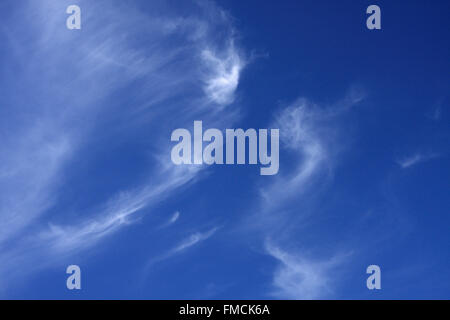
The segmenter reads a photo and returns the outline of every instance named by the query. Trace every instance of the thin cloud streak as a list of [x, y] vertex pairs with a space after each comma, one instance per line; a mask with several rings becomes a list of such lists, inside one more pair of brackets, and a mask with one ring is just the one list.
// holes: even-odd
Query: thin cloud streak
[[218, 227], [216, 227], [204, 233], [198, 232], [196, 233], [183, 240], [179, 245], [172, 250], [170, 255], [180, 252], [197, 244], [211, 237], [218, 229]]
[[93, 219], [66, 226], [59, 226], [50, 224], [48, 229], [44, 231], [40, 234], [41, 241], [45, 241], [49, 247], [59, 252], [64, 252], [72, 250], [79, 250], [85, 247], [94, 245], [99, 240], [122, 227], [131, 223], [131, 217], [143, 209], [161, 201], [167, 197], [178, 188], [195, 179], [196, 175], [196, 171], [180, 169], [161, 173], [160, 182], [156, 184], [149, 185], [138, 191], [126, 192], [120, 194], [108, 202], [105, 209]]
[[[264, 240], [264, 251], [277, 260], [280, 264], [274, 271], [272, 284], [274, 288], [273, 295], [279, 298], [290, 299], [310, 299], [326, 297], [333, 293], [334, 284], [328, 275], [330, 269], [340, 264], [339, 254], [335, 254], [326, 259], [311, 260], [297, 254], [288, 253], [283, 247], [284, 243], [294, 244], [298, 239], [298, 230], [309, 220], [319, 213], [314, 212], [315, 205], [314, 200], [310, 200], [309, 196], [314, 191], [317, 197], [317, 191], [328, 180], [329, 174], [334, 166], [335, 158], [342, 144], [336, 123], [340, 116], [362, 101], [366, 95], [361, 88], [352, 87], [344, 99], [329, 107], [321, 107], [304, 98], [299, 99], [277, 114], [273, 127], [280, 128], [281, 149], [285, 157], [292, 157], [294, 165], [290, 168], [283, 169], [280, 165], [280, 174], [274, 178], [272, 184], [265, 185], [261, 192], [261, 200], [255, 213], [245, 224], [257, 229], [261, 234]], [[273, 242], [281, 244], [274, 246]], [[270, 243], [265, 239], [271, 239]]]
[[178, 211], [176, 211], [172, 216], [168, 222], [168, 225], [175, 223], [179, 218], [180, 216], [180, 212]]
[[282, 299], [309, 300], [326, 297], [333, 293], [333, 277], [337, 279], [337, 272], [330, 272], [343, 263], [343, 256], [336, 256], [327, 260], [319, 261], [312, 261], [300, 256], [289, 253], [272, 244], [266, 243], [266, 252], [278, 261], [279, 265], [275, 271], [273, 278], [273, 285], [275, 289], [272, 293], [275, 297]]
[[156, 263], [166, 260], [176, 255], [184, 252], [190, 248], [208, 239], [214, 235], [220, 227], [215, 227], [205, 232], [197, 232], [184, 239], [177, 245], [171, 249], [166, 253], [154, 258], [150, 258], [144, 269], [145, 272], [147, 272], [149, 267]]
[[[8, 105], [18, 104], [23, 111], [39, 120], [33, 127], [18, 117], [18, 113], [11, 113], [9, 118], [1, 117], [0, 124], [21, 121], [4, 139], [5, 152], [1, 152], [0, 179], [1, 200], [0, 249], [0, 260], [10, 262], [0, 267], [0, 274], [6, 274], [13, 269], [27, 269], [25, 261], [36, 261], [36, 268], [45, 266], [59, 256], [87, 248], [135, 221], [137, 214], [171, 196], [175, 190], [196, 181], [204, 167], [178, 167], [170, 164], [170, 140], [152, 139], [155, 162], [150, 162], [145, 174], [150, 177], [143, 185], [129, 189], [124, 187], [125, 192], [113, 192], [108, 202], [96, 204], [79, 215], [77, 220], [66, 223], [54, 223], [52, 217], [44, 214], [56, 204], [61, 208], [65, 205], [58, 202], [58, 184], [64, 181], [67, 164], [83, 157], [83, 147], [92, 142], [92, 132], [96, 129], [97, 119], [109, 120], [119, 115], [125, 119], [117, 126], [106, 127], [122, 138], [140, 121], [148, 121], [139, 125], [148, 126], [152, 118], [171, 119], [157, 122], [161, 129], [187, 125], [199, 114], [198, 102], [208, 107], [225, 106], [233, 102], [243, 64], [234, 41], [230, 20], [213, 3], [196, 1], [192, 4], [202, 8], [200, 15], [195, 9], [192, 16], [178, 18], [168, 11], [167, 17], [160, 13], [154, 20], [151, 12], [142, 12], [128, 5], [112, 5], [107, 1], [89, 2], [90, 12], [97, 18], [90, 21], [91, 30], [84, 35], [82, 41], [59, 25], [59, 11], [65, 9], [64, 4], [43, 0], [38, 3], [28, 2], [20, 9], [27, 13], [25, 18], [33, 28], [24, 28], [21, 23], [12, 24], [10, 29], [2, 29], [16, 48], [21, 42], [13, 34], [34, 39], [28, 43], [30, 56], [23, 62], [22, 50], [16, 50], [15, 62], [27, 65], [14, 73], [17, 78], [11, 85], [20, 87], [8, 90], [11, 96], [4, 95]], [[106, 103], [116, 92], [136, 82], [140, 83], [144, 89], [135, 94], [126, 108], [112, 107]], [[38, 75], [40, 80], [28, 87], [28, 95], [38, 97], [34, 106], [22, 102], [14, 93], [21, 92], [22, 79], [35, 79]], [[220, 111], [202, 117], [210, 122], [235, 120]], [[150, 42], [145, 45], [134, 40], [137, 32], [144, 32]], [[19, 239], [13, 247], [2, 248], [2, 244], [12, 241], [14, 236]], [[226, 30], [226, 37], [218, 37], [215, 30]], [[222, 54], [218, 54], [212, 48], [225, 48]], [[24, 237], [19, 237], [27, 228], [31, 231]], [[197, 242], [204, 240], [204, 235], [199, 233]], [[181, 114], [178, 119], [173, 119], [173, 114]], [[183, 42], [175, 44], [172, 37]], [[22, 261], [19, 266], [13, 261]]]
[[400, 160], [397, 160], [398, 165], [403, 169], [406, 169], [416, 165], [433, 159], [439, 156], [438, 154], [432, 154], [416, 153], [412, 155], [404, 158]]

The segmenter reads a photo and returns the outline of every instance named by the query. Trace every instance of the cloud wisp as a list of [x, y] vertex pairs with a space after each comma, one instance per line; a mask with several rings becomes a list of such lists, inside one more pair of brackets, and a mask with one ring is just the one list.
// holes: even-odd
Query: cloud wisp
[[439, 155], [435, 153], [423, 153], [419, 152], [410, 156], [402, 158], [397, 160], [397, 164], [403, 169], [407, 169], [418, 164], [431, 160], [438, 157]]
[[170, 225], [174, 223], [178, 220], [180, 216], [180, 212], [178, 211], [176, 211], [171, 217], [168, 222], [168, 225]]
[[[58, 252], [65, 252], [82, 249], [87, 246], [92, 246], [99, 240], [122, 227], [128, 225], [133, 221], [132, 216], [145, 208], [151, 208], [152, 205], [161, 201], [168, 196], [175, 190], [196, 178], [196, 171], [188, 170], [184, 170], [180, 168], [180, 170], [162, 171], [157, 183], [147, 185], [140, 190], [122, 193], [113, 198], [105, 204], [101, 212], [93, 215], [91, 219], [81, 221], [77, 224], [73, 224], [65, 226], [60, 226], [52, 224], [40, 234], [40, 239], [46, 243], [48, 247], [53, 249]], [[178, 215], [175, 214], [171, 219], [172, 223], [178, 219]]]
[[219, 56], [217, 52], [212, 51], [211, 49], [205, 49], [202, 53], [202, 57], [206, 65], [209, 70], [210, 76], [206, 77], [204, 89], [210, 100], [221, 106], [227, 105], [233, 102], [235, 98], [235, 94], [239, 81], [240, 74], [245, 64], [242, 58], [237, 52], [232, 41], [225, 53], [224, 57]]
[[144, 271], [147, 272], [150, 267], [156, 263], [166, 260], [184, 252], [192, 247], [193, 247], [208, 239], [214, 235], [221, 227], [214, 227], [204, 232], [198, 232], [194, 233], [182, 240], [174, 247], [165, 253], [157, 257], [152, 257], [145, 266]]
[[[219, 112], [205, 114], [203, 109], [229, 105], [233, 102], [244, 63], [234, 40], [231, 22], [221, 9], [209, 2], [191, 1], [192, 12], [176, 13], [158, 1], [148, 3], [148, 10], [140, 10], [129, 4], [113, 4], [108, 1], [81, 1], [81, 7], [88, 8], [82, 32], [70, 32], [61, 21], [61, 12], [65, 12], [65, 4], [47, 0], [26, 3], [19, 5], [22, 20], [13, 21], [0, 31], [12, 53], [6, 65], [19, 67], [13, 72], [6, 67], [3, 71], [14, 76], [8, 80], [8, 92], [0, 98], [0, 104], [13, 107], [0, 118], [1, 126], [10, 130], [0, 131], [3, 141], [0, 156], [0, 260], [10, 262], [0, 267], [0, 275], [14, 269], [26, 269], [26, 262], [18, 266], [14, 261], [35, 261], [36, 265], [45, 266], [63, 253], [68, 254], [97, 244], [103, 239], [135, 221], [137, 213], [143, 213], [162, 200], [171, 196], [175, 190], [196, 181], [203, 168], [180, 168], [170, 164], [170, 139], [159, 136], [149, 140], [146, 148], [135, 152], [145, 154], [151, 152], [151, 160], [142, 170], [145, 178], [141, 185], [122, 186], [67, 221], [61, 217], [68, 211], [78, 210], [66, 206], [58, 190], [70, 174], [69, 166], [92, 155], [87, 151], [102, 147], [112, 154], [115, 146], [108, 147], [109, 142], [133, 140], [135, 130], [147, 135], [150, 127], [156, 132], [164, 132], [175, 126], [183, 127], [201, 114], [205, 121], [228, 121], [232, 118]], [[122, 104], [115, 102], [118, 92], [129, 92]], [[96, 179], [85, 172], [78, 172], [85, 179]], [[5, 246], [15, 239], [19, 240], [12, 246]], [[52, 208], [62, 212], [49, 214]], [[201, 233], [198, 242], [205, 239]], [[80, 187], [76, 192], [86, 192]], [[174, 216], [171, 224], [179, 217]]]
[[331, 254], [331, 258], [322, 258], [330, 253], [314, 252], [320, 259], [311, 259], [298, 254], [290, 253], [283, 248], [287, 243], [291, 246], [301, 242], [300, 234], [305, 232], [304, 225], [313, 221], [320, 211], [317, 201], [319, 193], [329, 179], [342, 145], [339, 124], [339, 118], [364, 99], [364, 91], [352, 88], [346, 98], [331, 106], [326, 107], [320, 106], [304, 98], [299, 99], [276, 115], [274, 127], [280, 128], [282, 157], [290, 159], [291, 166], [280, 168], [280, 174], [273, 179], [272, 183], [261, 188], [261, 196], [255, 212], [243, 225], [251, 225], [260, 235], [264, 244], [264, 251], [278, 261], [279, 265], [274, 272], [272, 282], [274, 289], [271, 294], [279, 298], [290, 299], [310, 299], [326, 297], [333, 293], [334, 284], [328, 274], [331, 269], [341, 264], [340, 253]]
[[320, 299], [326, 297], [333, 293], [334, 285], [332, 279], [336, 277], [336, 273], [331, 271], [342, 264], [343, 258], [339, 256], [335, 256], [325, 261], [312, 261], [304, 258], [298, 255], [291, 254], [272, 244], [266, 244], [266, 252], [273, 257], [279, 262], [279, 266], [277, 267], [273, 276], [273, 285], [275, 289], [271, 294], [277, 298], [284, 299], [305, 300]]

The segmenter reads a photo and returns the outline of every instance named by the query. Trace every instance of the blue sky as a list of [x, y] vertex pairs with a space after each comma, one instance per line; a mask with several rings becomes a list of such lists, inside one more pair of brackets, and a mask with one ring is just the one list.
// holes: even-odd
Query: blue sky
[[[450, 294], [449, 139], [449, 1], [241, 1], [94, 1], [1, 1], [0, 54], [0, 298], [14, 299], [448, 299]], [[171, 132], [177, 128], [193, 128], [193, 120], [201, 120], [207, 128], [280, 128], [280, 170], [276, 176], [260, 176], [258, 166], [175, 166], [170, 160]], [[381, 7], [383, 29], [371, 31], [366, 28], [366, 8], [373, 3]], [[82, 291], [66, 289], [66, 266], [78, 264], [82, 271]], [[82, 30], [66, 29], [66, 7], [77, 3], [82, 11]], [[366, 267], [372, 264], [381, 266], [382, 290], [366, 289]]]

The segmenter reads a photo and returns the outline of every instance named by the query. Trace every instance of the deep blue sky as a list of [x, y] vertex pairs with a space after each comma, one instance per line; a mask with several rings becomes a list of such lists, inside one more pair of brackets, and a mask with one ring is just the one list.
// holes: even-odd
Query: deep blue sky
[[[449, 119], [450, 29], [448, 1], [210, 1], [99, 1], [5, 0], [0, 5], [0, 204], [0, 298], [19, 299], [433, 299], [450, 298], [450, 206]], [[192, 130], [193, 120], [202, 120], [205, 128], [280, 128], [280, 172], [274, 176], [259, 176], [259, 166], [174, 166], [170, 160], [171, 132], [178, 127]], [[82, 269], [82, 291], [67, 290], [65, 268], [74, 263]], [[372, 264], [381, 266], [382, 290], [372, 292], [366, 288], [366, 267]], [[67, 30], [65, 8], [74, 3], [82, 9], [82, 30]], [[367, 30], [365, 9], [373, 3], [381, 7], [382, 30]]]

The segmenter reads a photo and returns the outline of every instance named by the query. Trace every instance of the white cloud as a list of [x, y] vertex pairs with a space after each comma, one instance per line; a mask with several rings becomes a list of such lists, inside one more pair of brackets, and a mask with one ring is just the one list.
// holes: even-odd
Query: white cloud
[[[169, 97], [180, 93], [199, 81], [197, 70], [202, 63], [207, 63], [208, 69], [201, 77], [207, 77], [210, 84], [217, 83], [206, 90], [208, 97], [214, 96], [213, 102], [223, 104], [230, 103], [238, 83], [241, 61], [232, 40], [228, 38], [224, 39], [227, 51], [223, 59], [212, 55], [208, 48], [215, 46], [215, 42], [220, 43], [223, 39], [215, 40], [208, 30], [217, 22], [208, 20], [208, 16], [191, 18], [165, 18], [160, 16], [155, 20], [143, 13], [138, 12], [131, 8], [121, 8], [134, 14], [125, 14], [114, 6], [105, 6], [104, 4], [97, 9], [108, 11], [108, 15], [100, 15], [96, 23], [104, 23], [102, 16], [116, 23], [107, 23], [81, 45], [81, 51], [85, 56], [80, 63], [81, 78], [86, 79], [101, 77], [105, 78], [108, 89], [113, 89], [133, 79], [144, 77], [152, 87], [145, 97], [165, 95]], [[41, 238], [54, 243], [55, 248], [64, 249], [82, 247], [93, 244], [99, 239], [125, 225], [128, 217], [168, 195], [178, 187], [191, 181], [202, 168], [192, 167], [177, 167], [164, 161], [168, 158], [161, 155], [154, 155], [155, 159], [159, 160], [163, 170], [156, 169], [152, 176], [152, 183], [143, 186], [116, 196], [106, 205], [106, 209], [83, 221], [65, 226], [51, 225], [50, 229], [41, 234]], [[147, 31], [154, 44], [150, 48], [124, 40], [138, 28]], [[168, 44], [172, 40], [164, 38], [178, 32], [187, 37], [188, 46], [179, 50]], [[178, 112], [185, 116], [193, 112], [190, 108], [191, 101], [186, 101], [186, 105], [178, 105]], [[222, 29], [230, 28], [228, 20], [220, 20]], [[202, 51], [202, 59], [197, 65], [193, 62], [198, 53]], [[186, 32], [186, 28], [196, 30], [196, 36]], [[218, 8], [208, 5], [209, 15]], [[163, 147], [158, 151], [169, 155], [167, 148]], [[159, 101], [159, 105], [152, 106], [167, 108], [167, 105]], [[158, 33], [161, 24], [166, 32]], [[111, 68], [117, 73], [110, 73]], [[125, 78], [120, 70], [125, 72]], [[121, 75], [118, 79], [115, 74]]]
[[[339, 126], [339, 117], [361, 101], [365, 95], [363, 90], [352, 88], [345, 98], [330, 106], [326, 107], [317, 105], [304, 98], [299, 99], [279, 113], [271, 127], [280, 128], [281, 158], [290, 157], [290, 167], [286, 168], [280, 162], [280, 173], [272, 179], [270, 184], [265, 183], [261, 191], [261, 201], [258, 208], [245, 224], [259, 229], [263, 236], [277, 242], [292, 243], [301, 241], [300, 233], [308, 231], [303, 226], [321, 213], [316, 203], [320, 191], [329, 177], [345, 139], [341, 134]], [[274, 245], [265, 243], [265, 250], [280, 262], [273, 275], [274, 294], [279, 298], [296, 299], [312, 299], [319, 298], [329, 295], [333, 290], [334, 282], [330, 280], [329, 270], [339, 264], [339, 259], [334, 257], [326, 260], [320, 260], [315, 261], [298, 254], [291, 254]]]
[[291, 254], [274, 245], [268, 244], [266, 246], [267, 253], [278, 260], [279, 264], [273, 276], [273, 285], [275, 290], [272, 294], [278, 298], [285, 299], [305, 300], [325, 298], [332, 294], [334, 285], [332, 279], [337, 277], [337, 272], [333, 269], [339, 266], [342, 262], [342, 257], [333, 257], [327, 260], [319, 261], [312, 261], [298, 255]]
[[[23, 21], [12, 21], [0, 32], [6, 32], [14, 56], [8, 58], [20, 66], [11, 78], [10, 89], [1, 96], [12, 109], [0, 118], [0, 124], [7, 134], [2, 134], [0, 163], [0, 246], [16, 237], [21, 240], [0, 254], [0, 260], [9, 262], [0, 266], [0, 274], [16, 268], [31, 270], [24, 261], [33, 261], [42, 266], [60, 254], [86, 248], [134, 221], [136, 214], [172, 195], [175, 190], [194, 181], [202, 168], [173, 166], [170, 161], [170, 140], [163, 137], [149, 139], [149, 149], [155, 152], [144, 173], [149, 179], [140, 186], [122, 187], [126, 192], [111, 191], [111, 201], [100, 202], [69, 220], [60, 219], [65, 214], [64, 203], [58, 203], [60, 183], [64, 183], [68, 163], [84, 158], [82, 152], [94, 147], [99, 134], [115, 134], [122, 139], [139, 125], [164, 129], [191, 124], [193, 118], [198, 115], [197, 102], [225, 105], [233, 101], [243, 64], [232, 38], [230, 20], [212, 3], [194, 1], [192, 15], [188, 11], [178, 15], [168, 9], [150, 10], [158, 2], [151, 2], [149, 10], [137, 10], [129, 4], [112, 4], [108, 1], [98, 1], [89, 4], [89, 23], [82, 24], [85, 32], [69, 32], [60, 18], [65, 11], [65, 3], [43, 0], [38, 3], [30, 2], [21, 5], [20, 10]], [[140, 87], [139, 92], [130, 93], [127, 105], [111, 107], [107, 102], [119, 92], [132, 87]], [[202, 114], [204, 121], [229, 121], [229, 113]], [[112, 130], [106, 133], [96, 127], [101, 120], [112, 123], [101, 129]], [[51, 216], [45, 215], [56, 203], [60, 212]], [[206, 234], [198, 234], [197, 242], [205, 239]], [[14, 261], [22, 261], [21, 266], [14, 265]], [[227, 48], [216, 51], [210, 48]], [[96, 179], [90, 175], [85, 179]]]
[[273, 180], [272, 185], [266, 186], [260, 191], [265, 201], [265, 211], [272, 210], [280, 204], [288, 202], [293, 199], [297, 199], [323, 173], [331, 170], [335, 158], [341, 147], [346, 142], [340, 140], [339, 129], [336, 123], [340, 116], [362, 101], [365, 96], [364, 89], [353, 86], [343, 99], [330, 106], [320, 106], [305, 98], [300, 98], [277, 114], [272, 128], [280, 128], [280, 142], [285, 156], [291, 156], [294, 167], [286, 169], [280, 162], [280, 173]]
[[439, 156], [438, 155], [433, 153], [429, 154], [421, 153], [419, 152], [407, 157], [397, 160], [397, 163], [404, 169], [406, 169], [411, 167], [415, 165], [435, 158]]
[[179, 218], [180, 216], [180, 212], [178, 211], [176, 211], [169, 220], [168, 223], [168, 224], [172, 224], [176, 222]]
[[210, 74], [205, 79], [205, 87], [204, 89], [210, 100], [220, 105], [226, 105], [232, 103], [235, 98], [235, 92], [237, 88], [241, 71], [244, 66], [244, 62], [238, 53], [232, 41], [226, 50], [220, 54], [209, 49], [203, 50], [202, 55], [204, 62]]
[[45, 129], [40, 125], [36, 125], [30, 128], [24, 128], [15, 135], [5, 138], [0, 148], [0, 215], [2, 219], [0, 226], [0, 242], [14, 236], [23, 228], [39, 217], [40, 213], [50, 207], [54, 201], [53, 195], [59, 182], [58, 177], [65, 161], [70, 155], [72, 151], [72, 145], [66, 135], [62, 134], [57, 137], [48, 138], [47, 135], [51, 134], [53, 126], [49, 123]]
[[313, 180], [316, 174], [327, 167], [325, 162], [330, 159], [327, 148], [327, 142], [321, 128], [322, 113], [316, 110], [317, 107], [305, 99], [299, 99], [293, 104], [279, 113], [276, 119], [275, 124], [271, 126], [275, 128], [280, 128], [280, 142], [283, 150], [293, 157], [294, 167], [288, 170], [283, 168], [281, 162], [280, 169], [280, 173], [276, 176], [271, 185], [265, 185], [261, 192], [262, 196], [266, 201], [266, 210], [272, 210], [280, 204], [285, 203], [294, 194], [298, 197], [308, 186]]
[[220, 227], [216, 227], [204, 232], [197, 232], [192, 234], [183, 240], [177, 245], [165, 253], [159, 256], [150, 258], [143, 271], [146, 272], [150, 266], [154, 264], [170, 258], [176, 255], [184, 252], [190, 248], [208, 239], [214, 235], [219, 228]]
[[[162, 170], [158, 177], [153, 177], [156, 182], [148, 185], [138, 190], [134, 190], [130, 192], [124, 192], [112, 198], [106, 205], [102, 212], [95, 214], [94, 217], [77, 223], [71, 223], [66, 226], [61, 226], [50, 224], [48, 229], [44, 230], [40, 235], [41, 241], [45, 241], [49, 247], [59, 252], [73, 250], [78, 250], [88, 246], [94, 245], [96, 242], [117, 229], [130, 223], [132, 215], [136, 214], [143, 209], [161, 201], [178, 188], [193, 180], [196, 176], [196, 171], [184, 169], [180, 167], [175, 170]], [[178, 219], [176, 213], [171, 219]]]
[[195, 245], [211, 237], [218, 229], [219, 228], [215, 227], [208, 231], [203, 233], [199, 232], [193, 234], [187, 238], [185, 239], [177, 246], [171, 251], [171, 255], [182, 251]]

